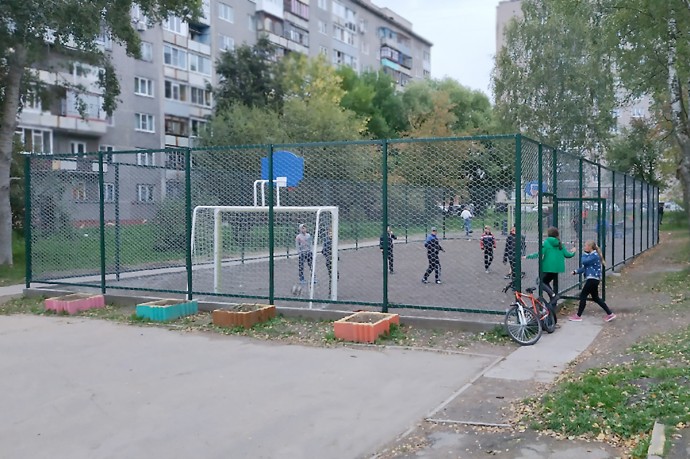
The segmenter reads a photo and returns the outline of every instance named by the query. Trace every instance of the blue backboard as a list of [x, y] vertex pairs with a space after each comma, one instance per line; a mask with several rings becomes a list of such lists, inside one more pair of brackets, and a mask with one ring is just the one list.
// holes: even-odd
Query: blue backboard
[[[304, 159], [288, 151], [277, 151], [273, 153], [273, 181], [279, 177], [287, 177], [287, 187], [296, 187], [303, 178], [304, 174]], [[261, 176], [262, 180], [268, 180], [268, 158], [265, 157], [261, 159]]]

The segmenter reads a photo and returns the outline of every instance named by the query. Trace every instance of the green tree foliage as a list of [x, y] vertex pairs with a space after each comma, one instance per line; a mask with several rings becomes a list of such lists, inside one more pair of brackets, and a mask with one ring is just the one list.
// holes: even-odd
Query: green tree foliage
[[394, 79], [382, 72], [366, 72], [359, 75], [351, 68], [343, 65], [337, 72], [342, 80], [342, 87], [345, 93], [341, 101], [341, 106], [354, 112], [367, 119], [367, 135], [372, 138], [379, 139], [398, 137], [401, 132], [407, 130], [409, 126], [403, 112], [403, 105], [401, 93], [397, 92]]
[[98, 38], [103, 30], [112, 35], [114, 41], [124, 46], [128, 55], [139, 56], [141, 43], [139, 33], [133, 28], [130, 13], [133, 4], [138, 4], [142, 13], [155, 22], [160, 22], [171, 14], [187, 18], [198, 16], [201, 8], [201, 0], [140, 0], [136, 2], [124, 0], [114, 2], [109, 0], [94, 0], [86, 2], [78, 0], [57, 0], [48, 2], [36, 0], [5, 0], [0, 3], [0, 92], [0, 265], [12, 265], [11, 233], [12, 229], [12, 215], [10, 203], [10, 171], [12, 160], [13, 140], [21, 98], [29, 85], [25, 69], [34, 67], [38, 63], [48, 62], [50, 53], [59, 53], [69, 61], [80, 61], [95, 65], [103, 69], [100, 75], [100, 83], [104, 90], [104, 108], [109, 114], [114, 110], [119, 92], [119, 85], [108, 56], [98, 48]]
[[608, 46], [616, 59], [617, 71], [623, 85], [630, 90], [633, 96], [643, 94], [653, 95], [663, 110], [663, 117], [669, 121], [671, 132], [679, 151], [676, 166], [676, 174], [682, 185], [684, 208], [690, 208], [690, 120], [687, 115], [690, 102], [688, 96], [690, 73], [690, 43], [687, 38], [690, 27], [690, 3], [685, 0], [670, 0], [659, 2], [652, 0], [601, 0], [601, 14], [604, 19], [602, 30], [606, 32]]
[[261, 37], [254, 46], [244, 44], [234, 50], [224, 52], [217, 62], [216, 69], [220, 81], [214, 91], [216, 111], [221, 112], [236, 104], [240, 104], [249, 107], [268, 107], [275, 110], [279, 110], [282, 103], [282, 89], [276, 76], [277, 66], [275, 59], [275, 47], [266, 37]]
[[639, 179], [656, 186], [662, 186], [664, 181], [662, 162], [668, 155], [670, 148], [669, 142], [662, 132], [661, 134], [652, 123], [643, 119], [634, 120], [630, 128], [624, 129], [621, 135], [612, 141], [606, 157], [609, 164], [615, 169], [629, 174]]
[[524, 18], [514, 20], [506, 29], [506, 45], [497, 55], [493, 78], [493, 84], [497, 115], [502, 125], [507, 126], [566, 151], [577, 154], [585, 154], [592, 158], [600, 157], [608, 141], [614, 121], [612, 113], [615, 103], [614, 68], [607, 48], [601, 44], [601, 18], [595, 9], [597, 2], [562, 0], [525, 0], [522, 5]]

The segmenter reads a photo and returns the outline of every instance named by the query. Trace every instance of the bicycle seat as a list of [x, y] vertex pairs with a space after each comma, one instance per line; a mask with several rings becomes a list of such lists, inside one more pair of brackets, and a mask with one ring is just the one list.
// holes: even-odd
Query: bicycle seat
[[525, 290], [527, 294], [531, 294], [537, 289], [534, 287], [530, 287]]

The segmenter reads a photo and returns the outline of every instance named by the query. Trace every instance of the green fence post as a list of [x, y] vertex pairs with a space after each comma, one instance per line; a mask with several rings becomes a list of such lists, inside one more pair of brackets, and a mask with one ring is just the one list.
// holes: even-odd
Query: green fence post
[[[516, 238], [516, 248], [521, 246], [522, 237], [521, 218], [522, 211], [521, 196], [522, 189], [521, 178], [522, 168], [521, 147], [521, 134], [517, 134], [515, 138], [515, 151], [516, 155], [515, 164], [515, 216]], [[516, 282], [514, 286], [517, 291], [521, 291], [521, 276], [522, 268], [521, 264], [522, 256], [516, 256], [516, 265], [514, 278]], [[539, 250], [539, 269], [541, 272], [541, 240], [538, 244]], [[519, 252], [516, 249], [516, 254]]]
[[[269, 253], [269, 305], [275, 305], [275, 263], [274, 254], [275, 250], [274, 239], [274, 202], [273, 191], [274, 163], [273, 161], [274, 145], [270, 144], [268, 147], [268, 207]], [[317, 227], [314, 232], [318, 231]], [[318, 237], [316, 233], [314, 237]], [[299, 253], [296, 254], [299, 258]]]
[[25, 206], [24, 225], [25, 247], [25, 288], [30, 288], [32, 276], [32, 220], [31, 215], [32, 211], [31, 200], [31, 155], [28, 154], [24, 156], [24, 192]]
[[[604, 229], [600, 233], [600, 238], [602, 250], [602, 254], [605, 254], [607, 245], [606, 242], [606, 237], [607, 233], [606, 228], [606, 200], [599, 198], [597, 202], [600, 210], [600, 219], [599, 226]], [[605, 302], [606, 298], [606, 269], [607, 268], [603, 267], [602, 272], [602, 298]], [[604, 263], [602, 260], [602, 265]]]
[[386, 238], [383, 242], [383, 261], [382, 265], [383, 269], [382, 300], [382, 313], [388, 313], [388, 265], [389, 245], [387, 241], [388, 213], [388, 189], [387, 185], [388, 177], [388, 164], [387, 159], [388, 142], [384, 139], [381, 151], [382, 151], [382, 158], [381, 162], [382, 166], [382, 207], [383, 211], [382, 232], [382, 237]]
[[99, 173], [98, 179], [99, 187], [99, 209], [100, 253], [100, 257], [101, 293], [106, 294], [106, 271], [105, 238], [105, 232], [104, 197], [104, 181], [103, 158], [103, 152], [99, 151], [98, 155]]
[[634, 257], [636, 254], [636, 224], [635, 226], [636, 218], [636, 207], [635, 202], [637, 198], [636, 191], [636, 182], [634, 178], [632, 181], [632, 194], [633, 198], [632, 207], [632, 227], [633, 231], [632, 236], [632, 256]]
[[[537, 212], [538, 218], [538, 239], [540, 246], [543, 236], [543, 198], [542, 194], [543, 190], [542, 184], [543, 180], [543, 145], [539, 142], [538, 149], [538, 176], [537, 180], [538, 192]], [[541, 281], [543, 275], [542, 268], [541, 257], [538, 266], [538, 276]], [[539, 297], [542, 298], [542, 284], [540, 280], [538, 283], [538, 289]], [[516, 249], [519, 241], [520, 245], [518, 246], [522, 248], [521, 239], [517, 239], [515, 245]], [[521, 258], [522, 254], [520, 249], [518, 257], [518, 250], [515, 250], [516, 254], [516, 257]], [[517, 273], [513, 273], [514, 276], [519, 276], [521, 279], [521, 271], [517, 271]]]
[[114, 178], [115, 182], [114, 187], [114, 204], [115, 206], [114, 211], [115, 225], [114, 229], [115, 233], [115, 267], [116, 279], [119, 283], [120, 278], [121, 262], [121, 244], [120, 233], [121, 229], [120, 224], [119, 189], [120, 184], [119, 181], [120, 173], [119, 168], [120, 170], [119, 164], [115, 163]]
[[646, 249], [650, 249], [650, 216], [653, 215], [651, 211], [652, 207], [650, 201], [650, 187], [649, 183], [646, 183], [646, 192], [647, 212], [647, 216], [646, 221], [647, 225], [646, 240]]
[[627, 260], [627, 201], [627, 175], [623, 175], [623, 263]]
[[558, 167], [557, 156], [558, 152], [556, 148], [552, 148], [552, 170], [553, 196], [554, 194], [553, 201], [552, 226], [557, 227], [559, 226], [558, 220], [559, 216], [558, 201]]
[[583, 212], [583, 189], [584, 185], [583, 168], [583, 160], [580, 156], [578, 159], [579, 188], [578, 214], [577, 221], [579, 221], [578, 230], [578, 253], [582, 254], [582, 247], [583, 243], [582, 239], [584, 223]]
[[616, 175], [615, 171], [611, 171], [612, 176], [611, 195], [611, 211], [612, 233], [611, 256], [611, 267], [612, 271], [616, 264], [615, 259], [615, 253], [616, 223], [615, 218], [616, 214], [615, 205], [615, 196], [616, 192], [615, 185], [615, 179]]
[[185, 153], [185, 219], [186, 225], [185, 229], [186, 239], [186, 264], [187, 286], [187, 300], [190, 301], [193, 299], [193, 286], [192, 253], [192, 212], [191, 179], [191, 148], [186, 148]]

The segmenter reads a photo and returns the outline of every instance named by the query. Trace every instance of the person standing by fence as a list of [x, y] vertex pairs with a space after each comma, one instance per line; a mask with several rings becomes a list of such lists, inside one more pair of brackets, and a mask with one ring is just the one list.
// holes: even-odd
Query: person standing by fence
[[435, 271], [435, 284], [441, 284], [441, 267], [439, 255], [439, 251], [445, 251], [441, 246], [437, 235], [437, 231], [436, 227], [432, 227], [431, 232], [428, 236], [424, 244], [427, 251], [428, 267], [422, 279], [422, 283], [428, 283], [428, 278], [431, 273]]
[[465, 207], [459, 216], [463, 219], [465, 232], [466, 232], [466, 236], [469, 237], [472, 232], [472, 228], [471, 224], [473, 216], [473, 215], [469, 208]]
[[[565, 273], [565, 258], [572, 258], [576, 252], [576, 248], [572, 247], [572, 251], [568, 251], [563, 245], [559, 237], [559, 230], [555, 227], [550, 227], [547, 231], [547, 238], [543, 241], [541, 254], [542, 268], [542, 274], [541, 283], [542, 289], [546, 292], [549, 297], [549, 302], [554, 311], [559, 297], [557, 294], [558, 290], [558, 273]], [[525, 258], [532, 259], [539, 257], [539, 251], [526, 256]]]
[[[505, 279], [510, 279], [515, 280], [515, 267], [516, 261], [515, 257], [516, 253], [516, 229], [514, 225], [510, 230], [510, 232], [506, 240], [503, 258], [503, 264], [509, 263], [510, 271], [505, 277]], [[526, 239], [525, 235], [521, 235], [520, 256], [525, 256], [526, 250]], [[520, 276], [524, 277], [525, 273], [523, 271]]]

